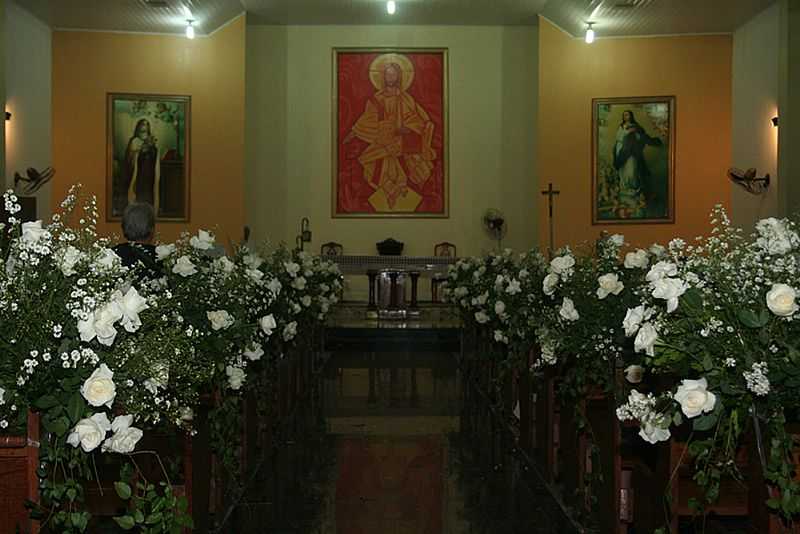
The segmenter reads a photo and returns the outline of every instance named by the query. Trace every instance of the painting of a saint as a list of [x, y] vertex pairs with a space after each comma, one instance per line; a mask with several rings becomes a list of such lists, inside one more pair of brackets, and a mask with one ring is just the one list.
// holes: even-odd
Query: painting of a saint
[[153, 206], [158, 220], [188, 220], [189, 168], [188, 162], [190, 97], [143, 95], [121, 95], [111, 94], [108, 98], [108, 204], [107, 215], [109, 220], [119, 219], [127, 205], [134, 202], [147, 203]]
[[446, 97], [446, 50], [395, 51], [335, 50], [336, 118], [334, 122], [335, 150], [335, 163], [333, 216], [447, 216]]
[[593, 105], [593, 224], [615, 223], [643, 223], [674, 222], [674, 97], [647, 98], [595, 99]]

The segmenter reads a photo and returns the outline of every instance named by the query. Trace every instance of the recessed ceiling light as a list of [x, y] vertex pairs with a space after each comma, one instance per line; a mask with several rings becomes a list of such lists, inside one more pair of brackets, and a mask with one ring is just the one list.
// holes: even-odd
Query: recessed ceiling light
[[388, 0], [386, 5], [388, 14], [391, 15], [395, 14], [396, 10], [396, 4], [395, 0]]
[[195, 37], [195, 31], [192, 20], [188, 20], [187, 22], [186, 33], [186, 37], [189, 39], [194, 39]]

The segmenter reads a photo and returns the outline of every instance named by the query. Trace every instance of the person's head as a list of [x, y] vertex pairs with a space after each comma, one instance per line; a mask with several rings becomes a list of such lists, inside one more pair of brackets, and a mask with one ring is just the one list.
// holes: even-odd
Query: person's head
[[402, 72], [398, 64], [390, 63], [385, 66], [384, 71], [384, 87], [388, 87], [399, 88], [401, 84], [402, 78]]
[[636, 123], [636, 120], [634, 114], [631, 110], [624, 110], [622, 116], [622, 123], [625, 124], [625, 123], [634, 124]]
[[152, 205], [145, 203], [132, 203], [127, 205], [124, 211], [122, 221], [122, 228], [125, 238], [130, 242], [150, 243], [154, 238], [155, 224], [155, 213]]
[[137, 121], [134, 132], [134, 137], [137, 137], [142, 140], [145, 140], [151, 137], [151, 129], [150, 124], [148, 120], [143, 118]]

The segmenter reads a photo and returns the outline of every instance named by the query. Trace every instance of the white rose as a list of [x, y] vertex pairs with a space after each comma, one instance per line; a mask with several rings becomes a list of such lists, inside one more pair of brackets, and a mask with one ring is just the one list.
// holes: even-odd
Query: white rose
[[254, 253], [249, 253], [244, 258], [244, 263], [251, 269], [258, 269], [262, 265], [264, 261], [261, 257]]
[[111, 429], [111, 425], [105, 413], [97, 413], [90, 417], [80, 420], [73, 429], [67, 438], [67, 443], [75, 447], [81, 446], [84, 451], [88, 453], [92, 451], [100, 445], [106, 437], [106, 433]]
[[288, 341], [292, 339], [296, 336], [297, 330], [297, 321], [292, 321], [284, 327], [283, 333], [283, 337], [284, 341]]
[[212, 248], [215, 240], [214, 235], [204, 230], [199, 230], [197, 236], [193, 236], [190, 240], [190, 245], [194, 248], [200, 250], [208, 250]]
[[260, 360], [265, 353], [260, 343], [254, 343], [249, 346], [243, 353], [249, 360], [254, 361]]
[[293, 280], [291, 284], [293, 288], [294, 288], [300, 291], [305, 290], [306, 286], [306, 280], [303, 276], [299, 276]]
[[114, 323], [123, 317], [123, 312], [118, 302], [113, 301], [89, 315], [87, 319], [78, 321], [78, 329], [82, 341], [87, 342], [91, 341], [96, 337], [100, 343], [106, 346], [111, 346], [115, 339], [117, 332], [114, 327]]
[[478, 296], [476, 300], [476, 304], [481, 306], [485, 305], [487, 301], [489, 296], [488, 292], [485, 292]]
[[641, 326], [634, 341], [634, 347], [636, 352], [640, 352], [644, 351], [648, 356], [654, 356], [654, 346], [658, 337], [658, 333], [653, 325], [648, 322]]
[[260, 270], [256, 269], [248, 269], [247, 268], [246, 273], [252, 280], [256, 281], [260, 281], [264, 277], [264, 273]]
[[142, 324], [138, 314], [149, 308], [146, 299], [140, 296], [137, 290], [133, 287], [130, 287], [124, 296], [120, 295], [114, 300], [122, 313], [121, 324], [125, 330], [132, 333], [137, 331]]
[[496, 342], [508, 344], [508, 338], [504, 335], [502, 331], [498, 330], [495, 330], [494, 335], [494, 339]]
[[666, 248], [663, 246], [659, 244], [654, 244], [649, 247], [649, 253], [658, 258], [662, 256], [666, 253]]
[[624, 245], [625, 241], [624, 235], [620, 234], [614, 234], [609, 237], [609, 241], [614, 245], [617, 247], [621, 247]]
[[644, 421], [640, 429], [639, 436], [646, 441], [652, 444], [668, 440], [671, 436], [670, 430], [648, 420], [649, 421]]
[[502, 316], [505, 312], [506, 307], [504, 303], [501, 301], [497, 301], [494, 308], [495, 312], [498, 316]]
[[609, 294], [618, 295], [624, 288], [624, 284], [619, 280], [618, 275], [611, 273], [601, 275], [598, 279], [599, 286], [597, 290], [597, 295], [600, 300], [605, 299]]
[[677, 266], [673, 263], [665, 261], [660, 261], [652, 266], [645, 279], [649, 282], [653, 282], [660, 279], [677, 275]]
[[506, 293], [513, 295], [517, 294], [521, 292], [521, 282], [515, 279], [511, 279], [506, 288]]
[[644, 368], [639, 365], [630, 365], [624, 369], [625, 377], [627, 381], [633, 384], [637, 384], [641, 382], [643, 377], [644, 372]]
[[214, 267], [224, 273], [229, 274], [234, 271], [235, 265], [230, 259], [228, 259], [225, 255], [213, 261]]
[[89, 378], [85, 381], [80, 390], [81, 394], [91, 406], [98, 407], [105, 405], [110, 408], [116, 396], [116, 389], [113, 380], [114, 373], [103, 363], [96, 369]]
[[798, 310], [798, 306], [796, 302], [796, 293], [795, 289], [788, 285], [784, 284], [774, 284], [766, 296], [766, 302], [769, 309], [777, 316], [786, 317], [793, 315]]
[[282, 286], [281, 282], [275, 277], [268, 282], [267, 287], [274, 296], [278, 296], [281, 292]]
[[164, 245], [158, 245], [155, 250], [157, 259], [159, 260], [163, 260], [170, 256], [175, 252], [176, 248], [175, 244], [168, 244]]
[[284, 262], [284, 266], [287, 272], [290, 276], [294, 277], [298, 274], [301, 269], [300, 265], [296, 263], [292, 262]]
[[571, 271], [575, 264], [575, 259], [570, 255], [565, 255], [554, 258], [550, 263], [551, 272], [561, 275], [571, 272]]
[[180, 275], [184, 277], [190, 276], [196, 273], [197, 269], [189, 257], [184, 255], [179, 258], [178, 259], [173, 267], [172, 272]]
[[180, 411], [180, 418], [182, 421], [189, 422], [193, 421], [193, 418], [194, 414], [192, 408], [188, 407], [183, 407]]
[[105, 440], [102, 447], [103, 452], [109, 451], [121, 454], [128, 454], [134, 451], [136, 445], [143, 435], [142, 430], [134, 427], [126, 427], [115, 432], [113, 436]]
[[579, 314], [574, 305], [573, 301], [569, 298], [565, 297], [562, 302], [561, 307], [559, 311], [559, 315], [563, 318], [569, 321], [576, 321], [580, 318]]
[[477, 312], [476, 312], [474, 316], [476, 321], [480, 324], [484, 324], [488, 322], [490, 319], [488, 315], [485, 311], [481, 310]]
[[683, 280], [672, 278], [662, 278], [653, 281], [652, 286], [653, 288], [652, 297], [662, 299], [667, 301], [667, 312], [671, 313], [677, 309], [679, 301], [679, 297], [683, 295], [689, 287]]
[[312, 303], [312, 298], [308, 295], [306, 295], [301, 298], [301, 304], [305, 307], [309, 307]]
[[642, 249], [638, 249], [634, 252], [628, 252], [625, 257], [624, 262], [624, 267], [628, 269], [632, 269], [637, 268], [643, 269], [647, 267], [649, 263], [648, 255], [647, 251]]
[[543, 292], [545, 295], [550, 296], [554, 294], [556, 289], [559, 282], [559, 276], [553, 273], [549, 273], [543, 280]]
[[115, 433], [128, 428], [132, 425], [133, 421], [133, 415], [116, 416], [111, 423], [110, 430]]
[[273, 315], [269, 313], [269, 315], [262, 317], [259, 321], [260, 326], [263, 332], [268, 336], [270, 336], [275, 328], [278, 326]]
[[83, 255], [78, 249], [70, 245], [65, 250], [58, 263], [58, 265], [63, 274], [68, 277], [76, 274], [75, 267], [78, 262], [82, 259]]
[[38, 242], [43, 237], [48, 234], [47, 230], [42, 228], [42, 220], [38, 220], [34, 222], [23, 222], [20, 229], [22, 230], [20, 240], [27, 245], [32, 245]]
[[704, 413], [710, 412], [714, 409], [716, 402], [716, 396], [707, 390], [707, 382], [705, 378], [697, 380], [684, 379], [673, 397], [681, 406], [683, 412], [688, 418], [692, 418]]
[[112, 269], [116, 265], [120, 265], [121, 261], [120, 257], [111, 249], [105, 248], [102, 253], [100, 257], [96, 259], [96, 264], [102, 268], [107, 269]]
[[631, 337], [638, 331], [641, 324], [645, 317], [645, 307], [641, 305], [631, 309], [628, 309], [625, 317], [623, 321], [623, 326], [627, 337]]
[[217, 311], [210, 311], [206, 313], [207, 317], [211, 324], [213, 330], [216, 331], [230, 327], [234, 323], [234, 319], [226, 310], [219, 310]]
[[228, 382], [231, 389], [235, 390], [239, 390], [243, 384], [245, 380], [245, 373], [243, 369], [236, 367], [230, 366], [226, 366], [226, 373], [228, 377]]

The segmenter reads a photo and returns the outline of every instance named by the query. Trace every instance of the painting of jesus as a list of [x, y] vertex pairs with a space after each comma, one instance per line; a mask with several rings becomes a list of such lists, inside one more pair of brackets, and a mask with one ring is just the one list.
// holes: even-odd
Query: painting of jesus
[[447, 105], [446, 94], [447, 50], [390, 50], [335, 49], [334, 54], [334, 150], [333, 217], [448, 217]]

